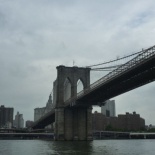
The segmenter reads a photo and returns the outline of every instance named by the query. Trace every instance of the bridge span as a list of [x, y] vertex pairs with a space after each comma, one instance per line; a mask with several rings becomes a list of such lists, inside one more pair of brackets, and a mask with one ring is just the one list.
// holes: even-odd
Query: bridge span
[[[39, 128], [43, 128], [47, 125], [51, 123], [55, 122], [55, 133], [57, 140], [87, 140], [91, 139], [92, 135], [91, 120], [91, 115], [92, 105], [100, 105], [104, 103], [104, 101], [127, 92], [144, 85], [154, 81], [155, 79], [155, 46], [154, 46], [142, 51], [139, 55], [134, 58], [111, 72], [94, 83], [90, 85], [90, 68], [69, 67], [61, 66], [57, 66], [57, 78], [54, 84], [54, 106], [52, 110], [37, 121], [33, 124], [32, 128], [36, 129]], [[67, 78], [70, 83], [70, 89], [71, 89], [69, 97], [65, 97], [65, 89], [64, 84]], [[77, 94], [77, 82], [79, 79], [83, 82], [84, 88], [81, 92]]]

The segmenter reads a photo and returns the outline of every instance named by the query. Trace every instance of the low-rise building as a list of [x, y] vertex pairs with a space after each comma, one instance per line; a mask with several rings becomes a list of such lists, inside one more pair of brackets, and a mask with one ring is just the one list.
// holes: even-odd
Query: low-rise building
[[27, 120], [25, 124], [26, 129], [27, 128], [31, 127], [34, 122], [34, 121]]
[[93, 131], [100, 131], [105, 130], [106, 126], [106, 116], [101, 113], [98, 113], [96, 110], [93, 115], [92, 113], [92, 125]]
[[123, 114], [118, 115], [118, 128], [124, 130], [129, 131], [144, 130], [145, 128], [145, 120], [142, 118], [141, 118], [139, 114], [136, 114], [136, 112], [133, 112], [133, 114], [131, 114], [127, 112], [124, 116]]
[[139, 114], [136, 114], [136, 112], [133, 112], [133, 114], [127, 113], [125, 115], [123, 114], [118, 115], [118, 117], [107, 117], [101, 113], [99, 113], [95, 112], [92, 117], [92, 125], [93, 131], [115, 130], [130, 131], [135, 131], [144, 130], [145, 128], [145, 120], [142, 118], [141, 118]]

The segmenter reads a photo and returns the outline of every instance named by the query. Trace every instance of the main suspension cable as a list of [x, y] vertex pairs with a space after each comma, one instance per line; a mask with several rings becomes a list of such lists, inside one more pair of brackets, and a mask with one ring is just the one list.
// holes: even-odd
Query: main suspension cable
[[102, 63], [91, 65], [87, 66], [85, 66], [89, 68], [102, 65], [110, 63], [124, 59], [138, 54], [144, 52], [143, 48], [142, 51], [131, 54], [123, 57], [119, 58], [109, 61]]

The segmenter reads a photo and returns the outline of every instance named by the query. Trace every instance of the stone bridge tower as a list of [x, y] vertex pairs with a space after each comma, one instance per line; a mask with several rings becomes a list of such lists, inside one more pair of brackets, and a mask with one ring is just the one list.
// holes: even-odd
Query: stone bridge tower
[[78, 80], [82, 81], [84, 90], [90, 86], [90, 68], [69, 67], [62, 66], [58, 66], [57, 69], [57, 79], [54, 84], [54, 90], [55, 96], [54, 94], [55, 102], [55, 135], [56, 140], [91, 140], [92, 138], [92, 117], [91, 119], [92, 113], [92, 107], [78, 106], [80, 107], [64, 107], [64, 102], [71, 97], [76, 97], [77, 93], [77, 82]]

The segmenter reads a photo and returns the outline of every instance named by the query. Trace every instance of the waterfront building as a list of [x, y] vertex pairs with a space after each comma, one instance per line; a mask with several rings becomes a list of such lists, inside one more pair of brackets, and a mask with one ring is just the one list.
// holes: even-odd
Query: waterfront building
[[4, 107], [6, 106], [2, 105], [0, 107], [0, 128], [11, 128], [13, 124], [13, 115], [14, 109], [12, 108]]
[[105, 130], [106, 126], [106, 116], [101, 113], [98, 113], [96, 110], [92, 115], [92, 127], [93, 131], [101, 131]]
[[27, 120], [25, 124], [26, 129], [27, 128], [31, 127], [34, 122], [34, 121]]
[[107, 117], [115, 117], [116, 116], [115, 107], [115, 100], [108, 100], [106, 101], [104, 106], [101, 106], [101, 113]]
[[145, 128], [145, 120], [142, 118], [141, 118], [139, 114], [136, 114], [136, 112], [133, 112], [133, 114], [128, 113], [124, 114], [117, 115], [119, 116], [117, 117], [107, 117], [101, 113], [99, 113], [95, 112], [92, 116], [92, 125], [93, 131], [97, 131], [112, 130], [130, 131], [137, 131], [144, 130]]
[[24, 128], [24, 123], [23, 114], [20, 114], [18, 111], [16, 115], [15, 114], [14, 127], [16, 127], [17, 129]]
[[125, 115], [121, 114], [118, 115], [118, 128], [121, 129], [128, 131], [144, 130], [145, 128], [145, 120], [142, 118], [141, 118], [139, 114], [136, 114], [136, 112], [133, 112], [131, 115], [128, 111]]

